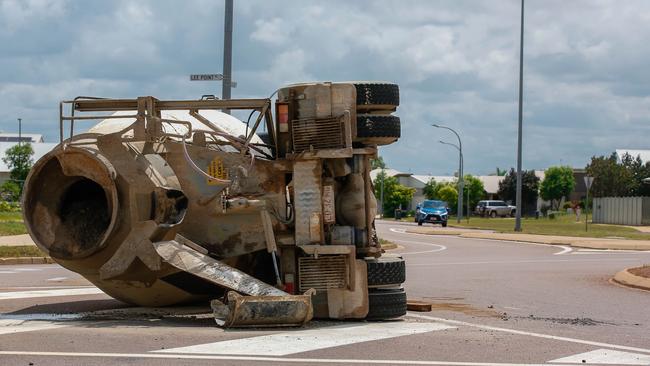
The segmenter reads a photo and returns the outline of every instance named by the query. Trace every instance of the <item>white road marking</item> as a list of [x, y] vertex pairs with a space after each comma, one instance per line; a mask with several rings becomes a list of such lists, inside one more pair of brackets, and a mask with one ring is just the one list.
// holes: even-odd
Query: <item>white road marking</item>
[[0, 274], [14, 274], [18, 272], [10, 271], [0, 271]]
[[446, 262], [424, 263], [408, 264], [409, 267], [418, 266], [431, 266], [454, 265], [465, 265], [488, 264], [511, 264], [534, 263], [553, 263], [568, 262], [577, 263], [584, 262], [623, 261], [639, 261], [639, 258], [608, 258], [606, 259], [572, 259], [540, 260], [525, 260], [503, 261], [479, 261], [457, 262]]
[[53, 278], [47, 279], [47, 281], [54, 282], [60, 282], [65, 280], [69, 278], [67, 277], [57, 277]]
[[570, 363], [603, 364], [626, 365], [650, 365], [650, 355], [639, 354], [606, 349], [599, 349], [592, 351], [583, 353], [554, 360], [547, 362], [552, 363]]
[[563, 255], [572, 252], [573, 248], [567, 246], [563, 246], [561, 244], [559, 247], [564, 249], [562, 251], [554, 253], [554, 255]]
[[412, 244], [424, 245], [429, 246], [434, 246], [438, 248], [436, 249], [428, 250], [424, 251], [408, 252], [396, 252], [401, 255], [405, 255], [420, 254], [437, 252], [442, 251], [447, 249], [447, 247], [443, 245], [430, 243], [407, 241], [395, 240], [396, 242], [400, 242]]
[[50, 290], [22, 291], [10, 292], [0, 292], [0, 300], [21, 299], [28, 298], [47, 297], [70, 296], [87, 295], [100, 294], [104, 294], [100, 289], [93, 287], [87, 287], [85, 288], [54, 289]]
[[168, 349], [153, 352], [172, 353], [207, 354], [236, 355], [255, 355], [284, 356], [292, 354], [376, 340], [392, 338], [448, 329], [453, 329], [457, 327], [439, 323], [386, 322], [388, 323], [374, 323], [363, 325], [345, 325], [326, 327], [304, 330], [297, 330], [262, 336], [232, 340]]
[[71, 325], [60, 322], [44, 321], [34, 321], [15, 319], [0, 319], [0, 335], [6, 334], [10, 334], [22, 332], [39, 331], [64, 327]]
[[253, 356], [231, 356], [209, 355], [170, 354], [156, 353], [146, 353], [142, 354], [134, 353], [96, 353], [74, 352], [49, 352], [27, 351], [0, 351], [0, 355], [17, 356], [69, 357], [112, 358], [132, 358], [155, 359], [169, 359], [214, 360], [237, 361], [250, 361], [285, 364], [294, 363], [337, 364], [371, 364], [394, 365], [430, 365], [463, 366], [548, 366], [548, 364], [478, 362], [427, 361], [413, 360], [342, 359], [310, 358], [259, 357]]
[[40, 289], [38, 290], [47, 289], [60, 289], [81, 288], [96, 288], [93, 286], [79, 286], [59, 285], [56, 285], [52, 286], [34, 286], [14, 287], [10, 287], [0, 288], [0, 290], [30, 290]]
[[642, 348], [611, 344], [601, 342], [597, 342], [566, 337], [556, 336], [546, 334], [522, 331], [512, 329], [489, 326], [460, 321], [441, 318], [411, 313], [407, 313], [409, 317], [411, 317], [430, 320], [430, 321], [441, 322], [456, 325], [468, 326], [481, 329], [503, 332], [514, 334], [523, 335], [554, 340], [589, 345], [593, 346], [610, 348], [628, 351], [647, 353], [650, 354], [650, 349], [646, 349]]
[[41, 271], [44, 269], [36, 268], [17, 268], [12, 270], [15, 270], [13, 271], [26, 272], [36, 272]]

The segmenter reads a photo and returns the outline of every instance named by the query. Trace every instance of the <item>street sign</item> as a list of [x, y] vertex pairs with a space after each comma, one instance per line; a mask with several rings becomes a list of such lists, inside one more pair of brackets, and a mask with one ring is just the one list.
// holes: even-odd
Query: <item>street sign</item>
[[593, 183], [594, 177], [589, 176], [585, 176], [584, 179], [585, 185], [587, 189], [588, 191]]
[[221, 74], [193, 74], [191, 75], [190, 76], [190, 81], [216, 81], [223, 80], [223, 75]]
[[[191, 74], [190, 77], [190, 81], [221, 81], [224, 79], [223, 74]], [[231, 81], [230, 85], [233, 89], [237, 87], [237, 82], [233, 81]]]

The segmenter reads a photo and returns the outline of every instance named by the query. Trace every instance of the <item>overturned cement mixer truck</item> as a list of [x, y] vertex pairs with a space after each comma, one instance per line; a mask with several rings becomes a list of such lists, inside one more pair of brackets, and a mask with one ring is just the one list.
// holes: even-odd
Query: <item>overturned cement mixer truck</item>
[[[123, 302], [144, 306], [162, 306], [211, 300], [218, 324], [229, 326], [300, 325], [315, 317], [337, 319], [382, 319], [398, 317], [406, 313], [405, 264], [401, 257], [384, 255], [373, 227], [377, 206], [369, 173], [371, 160], [377, 156], [377, 146], [393, 143], [400, 137], [400, 119], [392, 114], [400, 103], [398, 85], [381, 82], [326, 82], [289, 85], [277, 91], [277, 99], [243, 99], [159, 100], [150, 96], [133, 99], [109, 99], [82, 97], [60, 103], [60, 145], [36, 162], [26, 181], [23, 202], [25, 223], [34, 241], [60, 265], [83, 276], [107, 294]], [[86, 132], [75, 134], [75, 127], [86, 121], [100, 121]], [[250, 112], [246, 124], [227, 113], [232, 110]]]

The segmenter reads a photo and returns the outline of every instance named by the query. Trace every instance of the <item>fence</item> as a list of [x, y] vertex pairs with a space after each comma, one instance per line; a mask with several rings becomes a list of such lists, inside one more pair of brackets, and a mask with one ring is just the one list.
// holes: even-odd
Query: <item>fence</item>
[[632, 225], [638, 226], [641, 225], [650, 225], [650, 197], [603, 197], [603, 198], [593, 198], [593, 223], [600, 223], [609, 224]]

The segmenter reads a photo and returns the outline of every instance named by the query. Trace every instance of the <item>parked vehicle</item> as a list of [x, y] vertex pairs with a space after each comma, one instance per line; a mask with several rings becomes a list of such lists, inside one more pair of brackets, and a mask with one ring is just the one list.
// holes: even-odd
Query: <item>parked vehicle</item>
[[418, 205], [416, 212], [415, 219], [419, 226], [426, 222], [436, 224], [441, 224], [443, 228], [447, 226], [448, 214], [448, 210], [447, 203], [443, 201], [435, 200], [425, 200], [422, 204]]
[[478, 202], [477, 206], [475, 208], [475, 214], [484, 217], [495, 217], [499, 216], [503, 217], [510, 216], [514, 216], [516, 212], [516, 207], [507, 204], [503, 201], [499, 200], [483, 200]]

